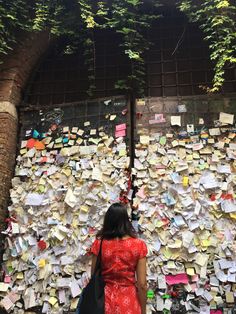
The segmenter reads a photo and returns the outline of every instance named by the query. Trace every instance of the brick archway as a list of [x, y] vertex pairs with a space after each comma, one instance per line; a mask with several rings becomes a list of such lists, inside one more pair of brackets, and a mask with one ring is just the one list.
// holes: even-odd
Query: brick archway
[[29, 76], [41, 57], [47, 50], [52, 41], [52, 39], [48, 32], [38, 32], [40, 33], [26, 34], [23, 37], [9, 54], [5, 56], [3, 62], [0, 67], [0, 233], [4, 228], [4, 222], [7, 215], [7, 208], [9, 195], [9, 191], [11, 184], [11, 180], [13, 173], [15, 161], [15, 156], [17, 141], [18, 120], [17, 111], [17, 106], [21, 103], [23, 91], [27, 83]]

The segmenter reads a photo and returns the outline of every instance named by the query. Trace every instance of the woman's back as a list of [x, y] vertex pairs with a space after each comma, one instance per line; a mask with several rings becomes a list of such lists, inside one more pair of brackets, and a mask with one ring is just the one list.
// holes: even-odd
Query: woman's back
[[[138, 260], [146, 256], [147, 250], [145, 243], [141, 239], [135, 238], [127, 237], [129, 238], [119, 239], [103, 240], [102, 247], [102, 272], [105, 282], [108, 283], [115, 280], [116, 283], [120, 285], [127, 285], [135, 283], [135, 273]], [[98, 255], [99, 250], [101, 241], [96, 239], [91, 249], [92, 254]]]
[[[105, 314], [146, 314], [146, 261], [147, 249], [145, 243], [136, 237], [136, 233], [127, 212], [127, 208], [122, 203], [113, 203], [108, 209], [105, 215], [102, 229], [97, 233], [97, 237], [103, 239], [102, 244], [102, 254], [101, 259], [102, 273], [105, 284]], [[92, 262], [91, 273], [94, 273], [96, 263], [100, 248], [101, 240], [96, 239], [91, 248], [92, 258]]]
[[[102, 274], [106, 284], [105, 291], [106, 298], [105, 307], [105, 314], [141, 314], [141, 310], [137, 295], [135, 274], [137, 266], [139, 260], [145, 257], [147, 253], [147, 249], [145, 243], [141, 240], [137, 238], [128, 237], [121, 239], [112, 239], [108, 240], [104, 239], [102, 242]], [[97, 256], [100, 248], [101, 240], [95, 240], [91, 248], [91, 253]]]

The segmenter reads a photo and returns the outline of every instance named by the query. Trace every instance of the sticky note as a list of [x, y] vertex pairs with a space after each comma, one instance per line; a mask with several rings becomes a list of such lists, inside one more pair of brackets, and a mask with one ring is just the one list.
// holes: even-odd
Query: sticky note
[[166, 143], [166, 138], [167, 137], [164, 136], [160, 137], [160, 141], [159, 139], [160, 144], [164, 146]]
[[116, 124], [115, 131], [127, 130], [125, 129], [127, 128], [125, 123], [117, 125]]
[[48, 301], [53, 307], [58, 301], [56, 297], [50, 297]]
[[90, 135], [96, 135], [97, 131], [96, 129], [91, 129], [90, 131]]
[[80, 210], [84, 212], [88, 212], [89, 208], [90, 207], [86, 205], [82, 205], [80, 208]]
[[144, 145], [148, 145], [150, 141], [150, 137], [145, 135], [141, 135], [140, 138], [140, 143]]
[[189, 182], [189, 178], [186, 176], [184, 176], [183, 179], [183, 186], [186, 187], [188, 186]]
[[19, 272], [17, 275], [17, 279], [21, 280], [22, 278], [23, 280], [24, 276], [23, 272]]
[[63, 128], [63, 133], [68, 133], [69, 132], [69, 128], [70, 127], [66, 126], [64, 127]]
[[9, 286], [9, 284], [1, 282], [0, 283], [0, 292], [6, 292], [8, 290]]
[[234, 293], [231, 291], [226, 291], [226, 302], [229, 303], [234, 303]]
[[5, 283], [10, 283], [11, 281], [11, 277], [9, 275], [5, 275], [4, 280]]
[[46, 263], [46, 260], [44, 259], [40, 259], [38, 263], [38, 266], [41, 268], [45, 267]]
[[126, 130], [125, 129], [123, 130], [117, 131], [115, 132], [115, 136], [116, 138], [121, 137], [125, 137], [126, 135]]
[[186, 271], [187, 275], [192, 276], [196, 275], [195, 274], [195, 272], [194, 268], [187, 268]]
[[231, 126], [234, 122], [234, 116], [233, 114], [223, 113], [225, 112], [220, 112], [219, 121], [222, 122], [220, 123], [224, 125], [225, 124], [231, 124]]
[[172, 275], [167, 275], [165, 276], [167, 284], [170, 285], [180, 284], [180, 283], [184, 284], [188, 284], [189, 280], [188, 281], [188, 277], [186, 273], [180, 273], [182, 274]]
[[32, 137], [36, 139], [40, 137], [40, 135], [38, 131], [37, 130], [33, 130], [33, 132]]
[[181, 116], [171, 116], [171, 125], [174, 126], [181, 126]]
[[114, 121], [116, 119], [116, 115], [111, 115], [110, 117], [110, 121]]

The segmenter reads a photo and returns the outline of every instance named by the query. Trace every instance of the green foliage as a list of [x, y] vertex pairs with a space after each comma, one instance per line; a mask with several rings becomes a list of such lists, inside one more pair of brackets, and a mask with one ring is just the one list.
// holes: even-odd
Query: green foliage
[[[0, 0], [0, 54], [7, 54], [17, 40], [19, 31], [36, 32], [48, 29], [54, 36], [67, 36], [68, 44], [65, 48], [65, 53], [73, 53], [77, 46], [82, 43], [84, 50], [84, 55], [90, 83], [88, 94], [92, 95], [95, 89], [96, 67], [96, 48], [94, 40], [94, 33], [96, 29], [112, 29], [122, 37], [121, 44], [124, 53], [131, 62], [131, 73], [126, 80], [119, 80], [115, 87], [122, 90], [131, 90], [141, 97], [144, 93], [145, 79], [145, 54], [151, 44], [146, 37], [146, 31], [158, 17], [155, 13], [155, 8], [161, 4], [165, 4], [165, 0], [152, 0], [148, 2], [149, 9], [145, 11], [144, 6], [144, 0], [45, 0]], [[223, 85], [226, 67], [234, 65], [236, 61], [236, 3], [232, 0], [176, 0], [176, 6], [185, 13], [191, 22], [197, 23], [205, 35], [205, 39], [208, 43], [211, 52], [210, 57], [215, 66], [214, 78], [211, 87], [204, 87], [209, 92], [218, 92]]]
[[215, 65], [214, 70], [215, 70], [212, 87], [203, 87], [209, 92], [218, 92], [224, 83], [225, 70], [227, 66], [231, 66], [236, 63], [236, 29], [235, 25], [236, 17], [236, 4], [227, 0], [204, 0], [200, 1], [196, 0], [182, 0], [180, 4], [180, 10], [184, 12], [189, 17], [190, 21], [198, 23], [205, 34], [205, 40], [209, 43], [209, 47], [211, 52], [210, 57]]
[[[127, 81], [122, 80], [117, 82], [116, 87], [120, 89], [130, 89], [136, 92], [137, 96], [144, 96], [145, 76], [145, 66], [144, 57], [146, 52], [150, 45], [145, 36], [147, 29], [151, 27], [153, 21], [159, 17], [159, 16], [152, 14], [151, 10], [148, 14], [144, 13], [143, 6], [143, 1], [137, 0], [113, 0], [111, 7], [111, 16], [107, 22], [108, 26], [122, 35], [122, 41], [121, 45], [123, 48], [124, 52], [130, 60], [131, 64], [131, 75], [127, 77]], [[153, 1], [153, 8], [155, 7], [155, 3]]]
[[28, 20], [30, 13], [32, 9], [30, 3], [23, 0], [11, 0], [7, 1], [3, 0], [0, 0], [0, 53], [6, 54], [11, 48], [16, 39], [16, 32], [18, 29], [25, 30], [32, 30], [32, 19]]

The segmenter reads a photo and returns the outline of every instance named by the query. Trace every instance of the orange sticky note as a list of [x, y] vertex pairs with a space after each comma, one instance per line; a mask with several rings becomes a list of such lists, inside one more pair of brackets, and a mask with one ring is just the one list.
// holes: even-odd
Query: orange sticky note
[[36, 141], [34, 145], [34, 147], [38, 150], [44, 150], [45, 148], [45, 146], [43, 142], [37, 141]]

